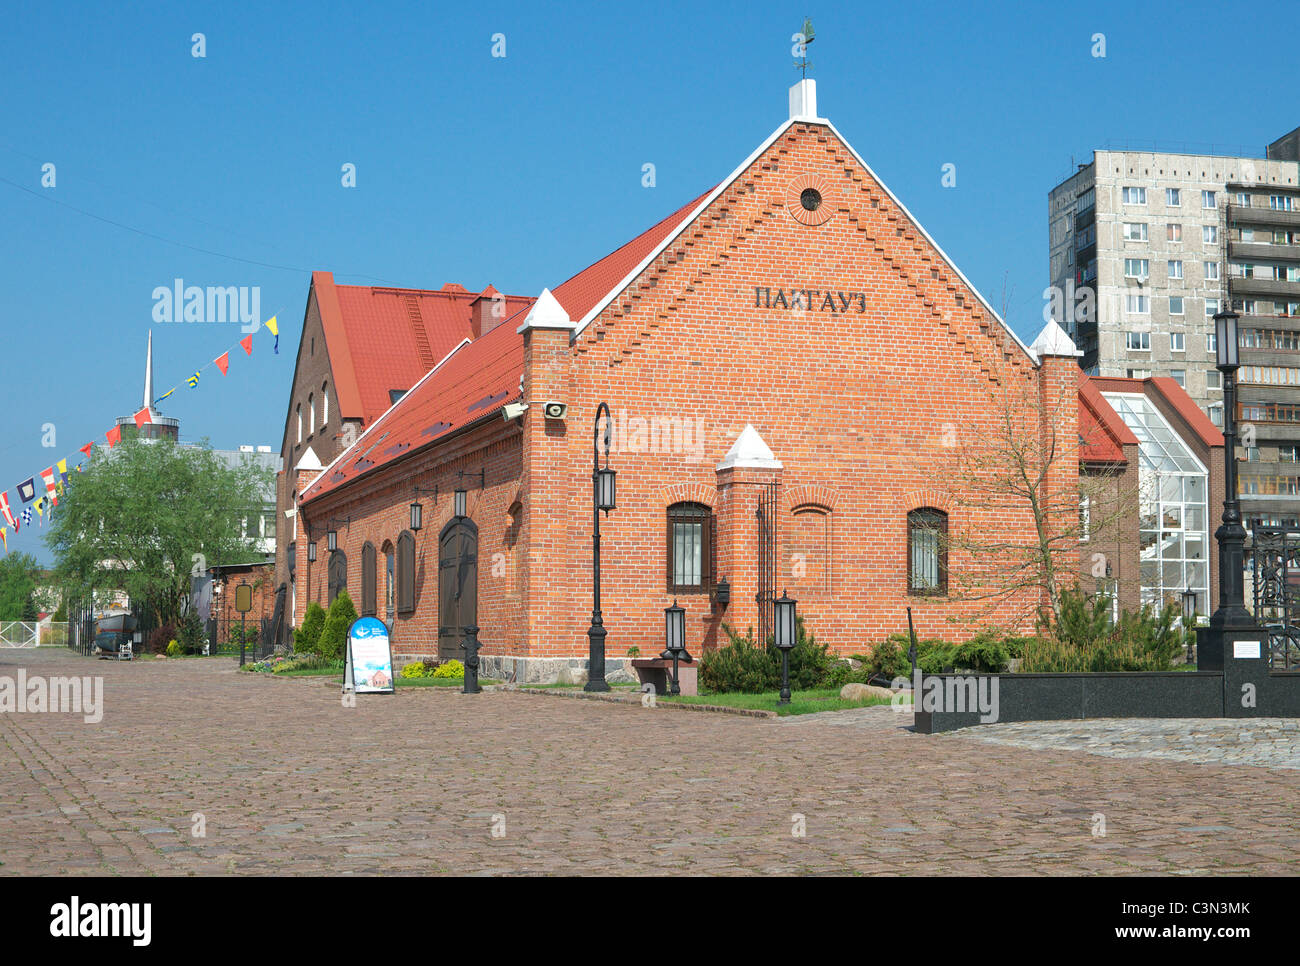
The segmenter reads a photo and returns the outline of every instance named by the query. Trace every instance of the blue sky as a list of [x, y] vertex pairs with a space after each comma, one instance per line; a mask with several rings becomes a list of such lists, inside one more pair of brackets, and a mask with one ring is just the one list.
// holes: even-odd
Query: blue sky
[[[1275, 107], [1295, 102], [1273, 69], [1231, 73], [1223, 67], [1222, 6], [1208, 3], [1092, 4], [728, 4], [336, 3], [249, 5], [184, 3], [43, 4], [9, 12], [0, 41], [0, 76], [5, 94], [0, 137], [0, 311], [5, 432], [0, 439], [0, 485], [8, 489], [86, 443], [139, 406], [144, 347], [151, 326], [160, 393], [239, 340], [238, 324], [156, 324], [152, 291], [180, 277], [188, 284], [259, 287], [263, 319], [277, 313], [283, 328], [278, 356], [263, 331], [252, 358], [234, 357], [226, 379], [210, 369], [196, 391], [183, 387], [160, 408], [181, 421], [184, 440], [279, 445], [311, 269], [332, 270], [339, 282], [435, 287], [449, 281], [529, 295], [560, 282], [725, 176], [784, 119], [794, 80], [789, 37], [810, 14], [818, 34], [810, 52], [821, 108], [996, 308], [1009, 292], [1009, 322], [1027, 340], [1038, 330], [1047, 275], [1046, 193], [1096, 148], [1127, 141], [1172, 150], [1238, 145], [1255, 153], [1300, 122]], [[1251, 29], [1295, 25], [1287, 3], [1251, 5]], [[9, 545], [45, 556], [34, 527]], [[956, 164], [957, 187], [941, 186], [942, 166]], [[55, 164], [56, 187], [41, 187], [42, 164]], [[356, 188], [340, 185], [345, 162], [356, 165]], [[656, 187], [641, 186], [644, 163], [656, 165]], [[206, 57], [191, 56], [195, 32], [205, 34]], [[1106, 58], [1090, 55], [1098, 31], [1106, 36]], [[496, 33], [505, 35], [506, 57], [490, 56]], [[55, 425], [56, 447], [41, 446], [46, 423]]]

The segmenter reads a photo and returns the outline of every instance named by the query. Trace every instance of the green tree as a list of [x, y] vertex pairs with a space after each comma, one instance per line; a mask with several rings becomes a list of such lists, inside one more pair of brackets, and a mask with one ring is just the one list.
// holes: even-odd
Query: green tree
[[37, 582], [40, 570], [36, 560], [26, 553], [16, 552], [5, 555], [0, 561], [0, 620], [17, 620], [34, 621], [37, 615]]
[[315, 601], [311, 601], [308, 605], [302, 626], [294, 634], [294, 651], [300, 653], [316, 653], [320, 637], [326, 618], [325, 610]]
[[355, 607], [345, 589], [340, 591], [330, 606], [315, 651], [325, 659], [340, 659], [344, 657], [347, 633], [352, 624], [358, 617]]
[[72, 599], [87, 598], [94, 592], [121, 591], [153, 613], [157, 623], [176, 623], [187, 607], [190, 578], [219, 563], [247, 562], [257, 556], [252, 529], [244, 524], [259, 517], [272, 485], [271, 473], [248, 459], [233, 467], [218, 458], [207, 445], [182, 447], [168, 440], [128, 438], [108, 452], [98, 451], [64, 496], [45, 540], [58, 558], [56, 577]]

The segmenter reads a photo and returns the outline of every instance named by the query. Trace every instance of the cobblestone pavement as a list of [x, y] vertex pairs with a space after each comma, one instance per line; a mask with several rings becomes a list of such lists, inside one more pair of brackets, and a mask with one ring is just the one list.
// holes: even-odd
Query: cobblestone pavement
[[[0, 653], [0, 675], [102, 675], [106, 710], [99, 725], [74, 714], [0, 713], [0, 874], [499, 874], [503, 873], [690, 874], [839, 873], [864, 874], [1295, 874], [1300, 871], [1299, 784], [1293, 746], [1275, 759], [1242, 764], [1109, 756], [1074, 749], [1113, 729], [1109, 747], [1137, 753], [1150, 722], [998, 726], [986, 734], [917, 735], [900, 726], [910, 721], [885, 707], [776, 721], [503, 692], [469, 696], [441, 689], [409, 689], [394, 696], [362, 696], [350, 710], [327, 681], [240, 675], [226, 658], [113, 664], [46, 649]], [[1216, 731], [1206, 722], [1181, 722], [1188, 732], [1214, 734], [1224, 749], [1239, 747], [1230, 726]], [[1280, 748], [1271, 723], [1253, 722], [1241, 727]], [[1156, 748], [1186, 749], [1173, 721]], [[1105, 836], [1092, 835], [1097, 814], [1105, 815]], [[805, 816], [806, 836], [792, 835], [797, 815]], [[1061, 740], [1029, 738], [1035, 729]], [[206, 835], [193, 835], [198, 812]]]

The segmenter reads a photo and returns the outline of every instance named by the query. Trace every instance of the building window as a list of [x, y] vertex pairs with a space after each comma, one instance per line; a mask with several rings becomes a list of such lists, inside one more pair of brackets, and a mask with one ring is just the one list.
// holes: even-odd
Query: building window
[[1126, 241], [1140, 241], [1144, 242], [1148, 240], [1148, 227], [1146, 223], [1123, 223], [1123, 239]]
[[1296, 209], [1296, 199], [1290, 196], [1276, 195], [1270, 195], [1270, 209], [1273, 210], [1290, 212]]
[[376, 586], [376, 550], [370, 542], [366, 542], [362, 547], [361, 562], [362, 569], [361, 606], [361, 616], [373, 616], [377, 613], [376, 606], [377, 591]]
[[1183, 279], [1184, 275], [1183, 270], [1183, 264], [1181, 260], [1168, 260], [1168, 279]]
[[1208, 317], [1212, 317], [1218, 313], [1220, 304], [1218, 299], [1205, 299], [1205, 315]]
[[831, 515], [829, 509], [816, 505], [805, 505], [794, 508], [790, 531], [786, 543], [789, 563], [787, 576], [790, 586], [805, 596], [831, 593]]
[[1214, 391], [1221, 391], [1222, 387], [1221, 378], [1222, 374], [1216, 369], [1211, 369], [1206, 372], [1206, 382], [1207, 390]]
[[1125, 277], [1132, 278], [1145, 279], [1149, 277], [1149, 260], [1137, 258], [1125, 258]]
[[405, 614], [415, 611], [415, 542], [413, 534], [409, 531], [403, 531], [397, 542], [397, 559], [396, 563], [397, 577], [397, 612]]
[[327, 425], [329, 416], [329, 406], [328, 387], [327, 384], [322, 386], [322, 413], [321, 424], [322, 428]]
[[1181, 243], [1183, 238], [1182, 233], [1182, 224], [1170, 223], [1166, 227], [1166, 233], [1167, 241], [1173, 243]]
[[1123, 187], [1122, 192], [1123, 204], [1128, 205], [1146, 205], [1147, 201], [1146, 196], [1146, 189], [1143, 187]]
[[1151, 377], [1151, 371], [1147, 369], [1133, 369], [1131, 368], [1126, 370], [1127, 378], [1134, 379], [1145, 379]]
[[1211, 225], [1202, 225], [1202, 237], [1203, 243], [1210, 244], [1217, 244], [1217, 226]]
[[1222, 404], [1216, 404], [1207, 407], [1207, 413], [1212, 424], [1219, 428], [1223, 427], [1223, 408]]
[[298, 404], [296, 411], [297, 433], [297, 442], [301, 443], [303, 439], [303, 432], [302, 409], [301, 404]]
[[1166, 188], [1166, 204], [1170, 207], [1181, 207], [1180, 193], [1180, 189], [1174, 188]]
[[1185, 352], [1185, 334], [1181, 332], [1171, 332], [1170, 339], [1171, 352]]
[[308, 403], [308, 435], [311, 436], [315, 430], [315, 415], [314, 394], [309, 394]]
[[1244, 207], [1248, 208], [1252, 206], [1250, 193], [1245, 192], [1238, 192], [1236, 196], [1236, 202], [1239, 207]]
[[1171, 296], [1169, 299], [1169, 314], [1176, 316], [1183, 316], [1185, 312], [1184, 298], [1181, 296]]
[[1219, 271], [1220, 267], [1218, 263], [1214, 261], [1205, 261], [1203, 264], [1204, 272], [1204, 276], [1207, 281], [1212, 281], [1219, 280], [1220, 276]]
[[1146, 315], [1150, 313], [1150, 296], [1129, 294], [1125, 296], [1126, 302], [1126, 311], [1130, 314], [1135, 314]]
[[1278, 457], [1279, 462], [1292, 463], [1300, 462], [1300, 446], [1293, 444], [1284, 444], [1279, 446]]
[[1206, 351], [1212, 354], [1217, 353], [1217, 335], [1213, 332], [1206, 333]]
[[1244, 447], [1247, 462], [1260, 462], [1261, 453], [1259, 447], [1253, 446]]
[[395, 585], [395, 557], [391, 543], [386, 543], [384, 551], [385, 555], [385, 599], [386, 621], [391, 628], [394, 619]]
[[947, 592], [947, 571], [948, 517], [944, 512], [930, 507], [910, 511], [907, 516], [908, 538], [908, 594], [944, 596]]
[[1170, 373], [1171, 377], [1182, 388], [1186, 388], [1186, 370], [1182, 369], [1172, 369]]
[[1205, 209], [1211, 209], [1216, 208], [1216, 192], [1211, 190], [1202, 190], [1202, 207]]
[[1091, 531], [1091, 515], [1090, 496], [1086, 494], [1080, 494], [1079, 511], [1079, 542], [1086, 542], [1090, 539]]
[[328, 601], [332, 604], [340, 591], [346, 589], [347, 583], [347, 559], [342, 550], [335, 550], [329, 557], [327, 568]]
[[1150, 332], [1130, 332], [1126, 333], [1127, 343], [1127, 349], [1130, 351], [1149, 351], [1151, 347], [1150, 342]]
[[712, 581], [713, 516], [709, 507], [696, 503], [680, 503], [669, 506], [667, 516], [667, 583], [669, 593], [700, 593], [708, 590]]

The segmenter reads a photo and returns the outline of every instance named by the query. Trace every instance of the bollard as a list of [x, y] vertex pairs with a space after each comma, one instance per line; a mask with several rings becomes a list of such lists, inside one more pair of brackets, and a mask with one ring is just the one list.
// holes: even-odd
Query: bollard
[[477, 636], [479, 629], [475, 624], [465, 628], [466, 634], [461, 643], [461, 647], [465, 652], [463, 693], [470, 694], [480, 693], [481, 690], [478, 683], [479, 658], [478, 657], [479, 643]]

